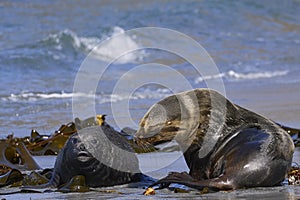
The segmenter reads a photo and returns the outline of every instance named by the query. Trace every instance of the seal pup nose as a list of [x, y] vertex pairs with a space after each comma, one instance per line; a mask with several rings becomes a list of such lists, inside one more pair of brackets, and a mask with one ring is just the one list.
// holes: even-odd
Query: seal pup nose
[[77, 147], [82, 151], [85, 151], [86, 149], [84, 145], [85, 144], [81, 144]]

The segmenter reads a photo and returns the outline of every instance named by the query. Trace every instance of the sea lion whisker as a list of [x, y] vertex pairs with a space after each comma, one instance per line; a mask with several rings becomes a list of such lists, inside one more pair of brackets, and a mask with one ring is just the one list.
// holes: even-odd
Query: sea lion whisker
[[151, 148], [148, 146], [152, 145], [148, 142], [145, 142], [142, 146], [143, 150], [145, 150], [145, 152], [149, 152]]
[[143, 151], [141, 152], [153, 152], [154, 149], [155, 151], [155, 147], [149, 142], [145, 140], [142, 141], [136, 138], [134, 138], [134, 142], [141, 148], [142, 148]]
[[161, 129], [161, 131], [168, 132], [173, 132], [181, 130], [180, 129], [180, 127], [176, 127], [172, 126], [173, 127], [166, 127]]

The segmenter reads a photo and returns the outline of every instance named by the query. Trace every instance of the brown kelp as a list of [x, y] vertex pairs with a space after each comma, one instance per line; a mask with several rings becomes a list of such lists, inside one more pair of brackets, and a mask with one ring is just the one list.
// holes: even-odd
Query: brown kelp
[[0, 141], [0, 151], [1, 149], [0, 156], [0, 164], [7, 166], [13, 169], [24, 170], [31, 170], [40, 169], [39, 165], [38, 165], [32, 157], [30, 153], [22, 141], [18, 142], [13, 145], [12, 144], [7, 142], [8, 141]]

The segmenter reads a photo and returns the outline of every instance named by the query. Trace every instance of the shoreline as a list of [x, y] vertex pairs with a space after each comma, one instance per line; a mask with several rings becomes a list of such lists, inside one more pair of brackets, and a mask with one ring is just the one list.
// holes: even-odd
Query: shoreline
[[232, 86], [227, 87], [227, 96], [232, 102], [252, 111], [264, 116], [265, 117], [287, 126], [290, 126], [294, 128], [300, 128], [300, 90], [300, 86], [294, 84], [288, 83], [284, 84], [280, 83], [274, 83], [271, 85], [266, 84], [262, 85], [247, 85], [243, 84], [243, 89], [236, 86], [230, 87]]

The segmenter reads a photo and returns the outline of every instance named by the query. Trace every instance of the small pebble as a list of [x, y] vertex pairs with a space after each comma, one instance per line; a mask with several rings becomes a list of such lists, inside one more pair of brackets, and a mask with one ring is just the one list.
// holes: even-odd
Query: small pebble
[[151, 195], [155, 195], [155, 190], [153, 188], [149, 187], [150, 188], [147, 188], [143, 194], [144, 195], [146, 196]]

